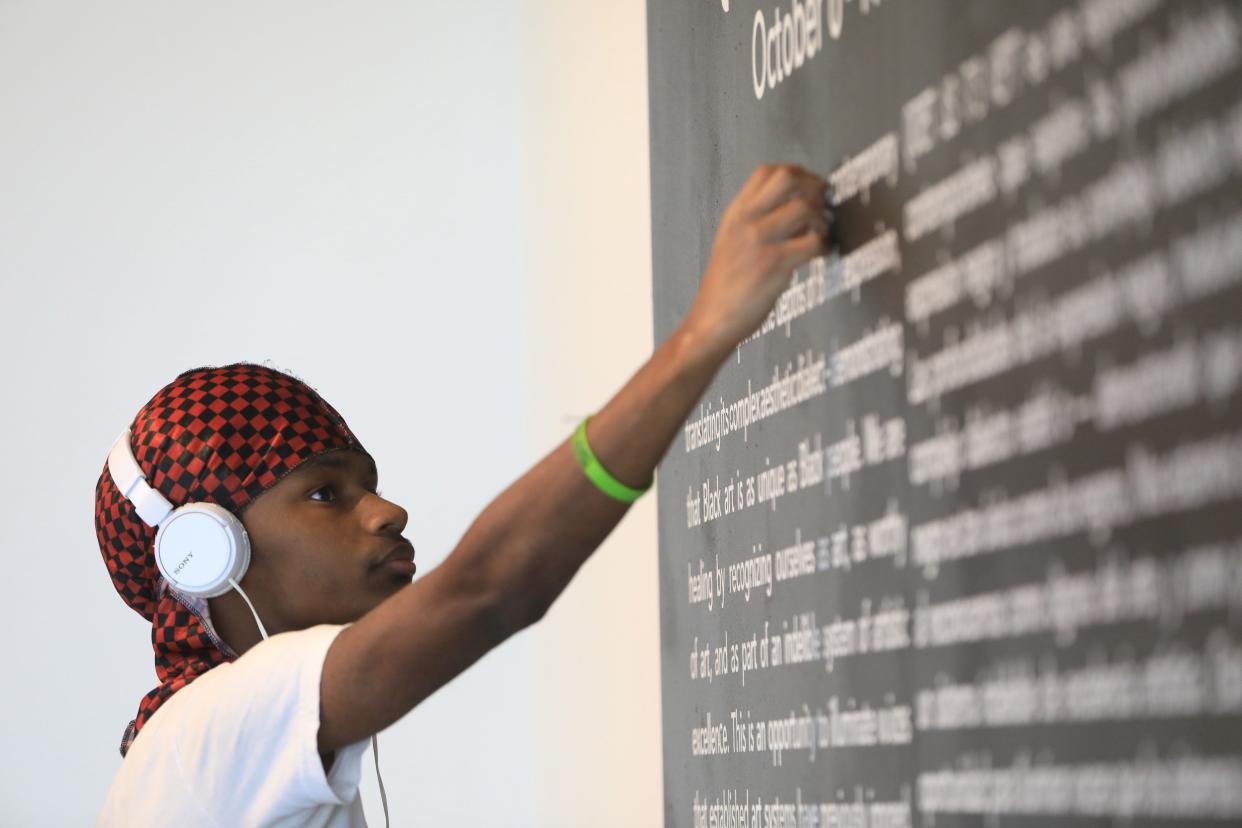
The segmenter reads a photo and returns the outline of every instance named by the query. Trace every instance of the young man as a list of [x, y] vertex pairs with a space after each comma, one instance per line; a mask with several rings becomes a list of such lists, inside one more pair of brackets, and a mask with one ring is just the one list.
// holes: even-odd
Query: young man
[[141, 474], [173, 507], [189, 502], [217, 503], [241, 520], [253, 551], [241, 585], [214, 598], [194, 598], [169, 588], [153, 560], [154, 529], [116, 485], [116, 470], [105, 466], [96, 489], [96, 527], [105, 560], [121, 597], [151, 621], [159, 686], [145, 697], [121, 744], [125, 758], [99, 815], [99, 825], [365, 826], [357, 791], [362, 753], [370, 737], [392, 724], [502, 641], [539, 619], [652, 479], [654, 468], [726, 357], [767, 316], [795, 268], [826, 251], [825, 181], [793, 165], [768, 165], [756, 169], [724, 213], [699, 292], [681, 325], [606, 406], [495, 499], [475, 520], [443, 564], [413, 584], [414, 548], [402, 535], [408, 514], [376, 491], [376, 464], [334, 409], [305, 384], [277, 371], [247, 364], [189, 370], [160, 391], [136, 416], [127, 439]]

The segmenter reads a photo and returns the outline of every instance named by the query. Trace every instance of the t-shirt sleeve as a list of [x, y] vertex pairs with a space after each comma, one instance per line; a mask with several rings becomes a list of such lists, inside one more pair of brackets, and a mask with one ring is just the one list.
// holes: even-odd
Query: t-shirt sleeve
[[224, 807], [225, 824], [254, 824], [256, 814], [271, 819], [323, 805], [341, 805], [357, 797], [362, 757], [369, 739], [338, 749], [330, 772], [325, 773], [317, 747], [321, 675], [326, 653], [343, 626], [321, 625], [304, 630], [278, 634], [254, 646], [236, 661], [216, 668], [197, 680], [194, 709], [177, 728], [176, 755], [186, 780], [194, 780], [199, 800]]

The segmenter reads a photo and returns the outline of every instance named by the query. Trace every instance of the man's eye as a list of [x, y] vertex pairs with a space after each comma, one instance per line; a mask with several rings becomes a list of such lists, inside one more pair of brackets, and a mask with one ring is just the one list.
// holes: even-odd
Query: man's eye
[[335, 495], [331, 486], [329, 484], [324, 486], [320, 487], [310, 493], [311, 499], [316, 499], [314, 496], [322, 492], [327, 492], [333, 496], [323, 501], [324, 502], [331, 502], [335, 500]]

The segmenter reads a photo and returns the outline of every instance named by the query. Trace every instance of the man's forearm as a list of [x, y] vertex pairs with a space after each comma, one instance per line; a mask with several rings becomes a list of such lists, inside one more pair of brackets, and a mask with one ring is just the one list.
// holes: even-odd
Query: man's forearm
[[[582, 472], [568, 437], [495, 499], [475, 520], [453, 553], [454, 562], [475, 572], [486, 589], [494, 590], [505, 628], [516, 630], [537, 620], [629, 509], [629, 505], [603, 494]], [[613, 398], [589, 420], [588, 441], [599, 462], [619, 481], [637, 489], [647, 485], [667, 448], [716, 373], [731, 347], [684, 325], [676, 330]]]

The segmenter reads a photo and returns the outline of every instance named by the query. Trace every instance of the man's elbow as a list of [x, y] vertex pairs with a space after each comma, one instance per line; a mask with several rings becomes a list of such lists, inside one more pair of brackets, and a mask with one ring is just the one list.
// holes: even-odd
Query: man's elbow
[[[529, 545], [509, 536], [502, 553], [465, 559], [474, 561], [475, 565], [465, 567], [476, 590], [486, 596], [485, 601], [494, 622], [505, 637], [515, 634], [537, 622], [545, 615], [555, 597], [552, 593], [552, 585], [543, 583], [549, 576], [548, 568], [541, 569], [534, 563], [542, 557]], [[496, 553], [494, 545], [489, 551]]]
[[506, 638], [536, 623], [542, 619], [550, 607], [551, 601], [544, 598], [538, 590], [529, 587], [507, 588], [492, 601], [495, 608], [496, 622]]

